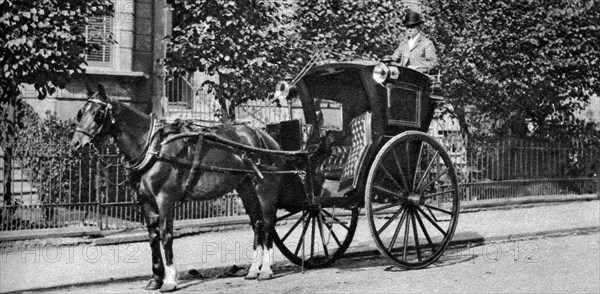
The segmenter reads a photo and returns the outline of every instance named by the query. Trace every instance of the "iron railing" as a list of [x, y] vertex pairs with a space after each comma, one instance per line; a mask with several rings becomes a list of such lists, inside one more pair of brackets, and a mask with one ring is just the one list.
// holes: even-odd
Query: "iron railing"
[[[127, 182], [126, 171], [119, 155], [115, 152], [102, 154], [85, 152], [69, 156], [58, 156], [50, 154], [27, 154], [15, 152], [12, 158], [11, 183], [6, 188], [3, 158], [0, 171], [3, 200], [6, 193], [11, 193], [9, 201], [3, 201], [0, 205], [1, 214], [0, 218], [1, 222], [0, 231], [73, 227], [87, 227], [102, 229], [126, 229], [140, 227], [144, 222], [142, 213], [137, 204], [137, 195]], [[245, 214], [242, 203], [234, 193], [215, 200], [190, 200], [177, 206], [175, 212], [175, 220], [181, 220], [234, 216]]]
[[[68, 156], [49, 153], [13, 153], [12, 164], [11, 201], [1, 203], [1, 231], [74, 227], [89, 227], [97, 230], [136, 228], [143, 225], [143, 216], [137, 204], [137, 197], [126, 181], [126, 171], [117, 152], [93, 153], [86, 152]], [[448, 147], [458, 171], [464, 201], [474, 201], [542, 195], [600, 194], [598, 167], [589, 164], [600, 161], [600, 151], [596, 148], [559, 148], [501, 145], [455, 149]], [[176, 207], [175, 220], [185, 220], [244, 215], [244, 209], [238, 197], [234, 193], [218, 199], [203, 201], [190, 200]], [[6, 178], [5, 167], [0, 172], [2, 180]], [[9, 191], [2, 189], [3, 198]]]
[[[166, 120], [171, 121], [178, 119], [186, 119], [209, 125], [218, 124], [221, 107], [216, 99], [210, 83], [202, 83], [199, 81], [194, 81], [193, 76], [189, 77], [178, 76], [166, 78], [165, 82], [166, 86], [166, 112], [165, 116]], [[268, 124], [274, 123], [290, 119], [290, 107], [287, 100], [281, 101], [278, 106], [267, 99], [261, 100], [249, 101], [235, 107], [236, 120], [253, 126], [263, 128]]]

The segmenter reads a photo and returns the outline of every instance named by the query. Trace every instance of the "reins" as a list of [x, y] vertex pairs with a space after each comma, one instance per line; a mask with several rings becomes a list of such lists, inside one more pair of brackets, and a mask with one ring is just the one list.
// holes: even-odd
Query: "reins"
[[[229, 174], [244, 173], [282, 174], [301, 174], [306, 173], [302, 170], [278, 170], [276, 167], [266, 166], [252, 162], [252, 160], [246, 156], [246, 152], [256, 153], [265, 155], [288, 156], [309, 156], [308, 152], [303, 150], [299, 151], [293, 151], [273, 150], [253, 147], [226, 139], [212, 133], [204, 132], [185, 132], [173, 136], [163, 141], [160, 145], [165, 145], [174, 141], [189, 138], [195, 138], [202, 137], [201, 141], [205, 143], [210, 143], [225, 149], [242, 151], [241, 157], [244, 161], [252, 166], [264, 167], [257, 172], [257, 168], [247, 169], [239, 169], [200, 164], [200, 170], [204, 170]], [[194, 166], [194, 161], [166, 155], [162, 154], [156, 154], [157, 159], [166, 161], [189, 167]]]
[[[151, 113], [150, 118], [150, 128], [143, 148], [136, 156], [121, 164], [128, 170], [127, 180], [134, 185], [137, 179], [157, 160], [169, 162], [190, 168], [190, 176], [186, 181], [184, 188], [185, 194], [189, 193], [197, 180], [201, 172], [206, 171], [227, 174], [254, 174], [262, 180], [265, 174], [277, 175], [294, 174], [305, 177], [307, 172], [299, 169], [281, 170], [276, 165], [264, 165], [250, 158], [247, 153], [257, 154], [265, 156], [280, 156], [305, 157], [309, 156], [309, 152], [303, 150], [299, 151], [287, 151], [266, 149], [266, 143], [259, 132], [254, 131], [262, 148], [255, 147], [229, 140], [209, 131], [183, 131], [178, 127], [176, 133], [167, 138], [162, 137], [163, 133], [173, 134], [174, 133], [164, 130], [165, 125], [156, 123], [156, 117]], [[216, 148], [224, 148], [231, 152], [239, 151], [242, 160], [247, 168], [234, 168], [201, 164], [208, 149], [205, 144], [216, 145]], [[195, 152], [192, 160], [164, 154], [160, 151], [162, 146], [181, 139], [193, 138], [197, 140]], [[93, 141], [107, 126], [107, 118], [111, 115], [112, 125], [115, 121], [112, 104], [96, 99], [89, 99], [88, 101], [105, 107], [101, 125], [94, 134], [79, 128], [74, 130], [90, 137]], [[156, 136], [160, 136], [157, 141]]]

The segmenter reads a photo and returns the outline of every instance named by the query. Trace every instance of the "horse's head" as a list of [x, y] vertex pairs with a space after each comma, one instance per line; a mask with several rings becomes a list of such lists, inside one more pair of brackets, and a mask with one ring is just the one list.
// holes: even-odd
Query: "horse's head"
[[111, 99], [107, 96], [103, 85], [98, 85], [98, 92], [94, 93], [88, 86], [88, 100], [84, 107], [79, 110], [76, 119], [77, 124], [71, 142], [71, 146], [73, 150], [79, 150], [91, 143], [96, 144], [101, 141], [101, 139], [114, 133], [115, 127], [115, 119], [113, 113], [113, 107], [111, 103]]

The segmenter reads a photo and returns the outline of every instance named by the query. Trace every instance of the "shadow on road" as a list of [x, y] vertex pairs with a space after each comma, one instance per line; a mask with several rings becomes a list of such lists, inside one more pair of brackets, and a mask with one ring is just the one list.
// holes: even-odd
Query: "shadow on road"
[[[471, 248], [482, 244], [484, 238], [475, 232], [462, 232], [455, 235], [455, 242], [452, 242], [442, 256], [433, 264], [420, 270], [426, 270], [429, 268], [434, 268], [445, 267], [463, 263], [470, 262], [478, 257]], [[243, 278], [247, 273], [248, 269], [241, 266], [234, 265], [226, 268], [207, 270], [204, 269], [200, 270], [193, 269], [183, 273], [179, 276], [181, 283], [179, 289], [184, 289], [205, 282], [218, 279], [231, 278]], [[369, 268], [378, 267], [383, 267], [388, 266], [383, 270], [389, 272], [402, 272], [408, 270], [390, 264], [386, 259], [378, 255], [368, 254], [355, 254], [355, 257], [343, 258], [327, 268], [332, 269], [336, 269], [340, 272], [352, 271], [356, 272], [365, 271]], [[302, 268], [298, 266], [287, 263], [273, 265], [274, 274], [273, 279], [277, 279], [286, 276], [296, 274], [302, 274]], [[462, 242], [459, 240], [471, 240], [468, 242]], [[309, 268], [304, 271], [311, 271]]]

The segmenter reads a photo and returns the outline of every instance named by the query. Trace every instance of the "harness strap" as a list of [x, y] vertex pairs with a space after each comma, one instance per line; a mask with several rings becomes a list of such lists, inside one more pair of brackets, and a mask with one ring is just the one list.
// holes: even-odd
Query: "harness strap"
[[[155, 136], [159, 135], [159, 133], [163, 126], [159, 124], [159, 125], [156, 124], [156, 120], [153, 112], [150, 116], [150, 128], [146, 142], [142, 150], [136, 157], [127, 162], [127, 165], [130, 169], [142, 171], [147, 166], [150, 159], [148, 155], [158, 152], [160, 147], [156, 142], [153, 147], [153, 149], [150, 149], [151, 145], [154, 140]], [[157, 142], [161, 140], [159, 139]]]
[[259, 169], [257, 165], [253, 160], [244, 155], [242, 156], [242, 160], [248, 165], [249, 165], [261, 180], [264, 180], [264, 176], [260, 169]]
[[192, 188], [195, 184], [198, 179], [200, 172], [201, 168], [201, 161], [204, 156], [202, 147], [204, 142], [202, 133], [198, 133], [198, 141], [196, 145], [196, 151], [195, 149], [194, 159], [191, 167], [190, 174], [185, 184], [184, 189], [182, 201], [185, 201], [187, 196], [191, 191]]
[[128, 175], [132, 183], [137, 182], [143, 173], [154, 164], [157, 154], [159, 154], [162, 146], [160, 144], [161, 139], [162, 135], [162, 124], [157, 125], [156, 120], [153, 114], [151, 116], [151, 125], [147, 140], [145, 145], [142, 151], [135, 158], [130, 161], [125, 163], [126, 168], [129, 172]]
[[81, 133], [91, 138], [94, 138], [94, 135], [90, 133], [79, 128], [77, 128], [76, 127], [75, 132], [77, 132]]
[[[222, 173], [227, 174], [246, 174], [254, 172], [254, 170], [245, 169], [241, 169], [222, 167], [209, 165], [199, 164], [199, 170], [205, 171]], [[281, 175], [286, 174], [297, 174], [301, 175], [306, 173], [302, 170], [279, 170], [275, 167], [267, 166], [262, 165], [261, 173], [266, 174], [277, 174]], [[187, 167], [193, 167], [193, 162], [188, 160], [172, 156], [164, 155], [160, 155], [156, 158], [161, 161], [172, 163]]]
[[[259, 148], [254, 147], [240, 143], [229, 140], [212, 133], [203, 133], [205, 139], [214, 142], [222, 144], [230, 148], [245, 151], [268, 155], [283, 156], [308, 157], [310, 154], [309, 152], [304, 150], [294, 151], [278, 150], [274, 150]], [[172, 136], [169, 138], [164, 140], [161, 144], [164, 145], [176, 140], [181, 139], [188, 137], [194, 137], [198, 135], [198, 132], [185, 132], [180, 134]]]

